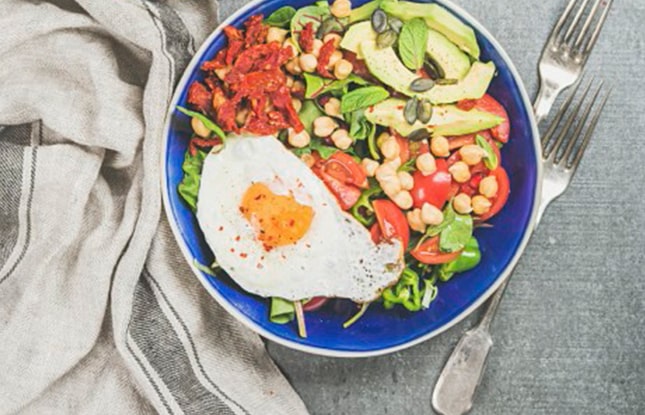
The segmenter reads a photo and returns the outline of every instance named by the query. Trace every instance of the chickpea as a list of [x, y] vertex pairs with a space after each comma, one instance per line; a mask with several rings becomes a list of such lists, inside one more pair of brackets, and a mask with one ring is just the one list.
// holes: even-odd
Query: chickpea
[[384, 142], [390, 139], [391, 139], [391, 137], [387, 132], [383, 132], [377, 137], [376, 142], [377, 146], [380, 148]]
[[425, 176], [432, 174], [436, 171], [436, 164], [435, 160], [430, 153], [425, 153], [418, 156], [416, 160], [416, 166], [419, 171]]
[[352, 63], [344, 59], [339, 59], [336, 63], [334, 67], [334, 76], [339, 79], [344, 79], [348, 77], [351, 73], [353, 69]]
[[402, 190], [396, 194], [391, 198], [394, 203], [402, 209], [405, 210], [410, 209], [413, 205], [413, 199], [409, 191], [405, 190]]
[[460, 183], [464, 183], [471, 179], [471, 174], [468, 166], [465, 162], [461, 161], [456, 161], [453, 165], [449, 167], [449, 171], [456, 182]]
[[449, 144], [448, 140], [443, 136], [434, 136], [431, 140], [430, 145], [430, 149], [433, 154], [438, 157], [447, 157], [450, 155]]
[[482, 148], [477, 145], [473, 144], [463, 145], [459, 151], [462, 161], [469, 165], [475, 165], [479, 163], [482, 159], [484, 152]]
[[391, 176], [388, 176], [384, 179], [379, 181], [379, 184], [383, 190], [385, 194], [392, 198], [396, 195], [402, 191], [400, 182], [395, 174]]
[[349, 135], [347, 129], [338, 129], [331, 134], [331, 140], [334, 142], [335, 146], [342, 150], [346, 150], [352, 145], [353, 141]]
[[348, 0], [335, 0], [330, 8], [331, 14], [338, 18], [348, 17], [351, 11], [351, 2]]
[[304, 128], [301, 132], [297, 133], [292, 128], [288, 128], [288, 141], [291, 146], [298, 148], [302, 148], [306, 146], [310, 143], [310, 135]]
[[314, 165], [316, 160], [315, 160], [314, 156], [309, 153], [305, 153], [300, 156], [301, 161], [302, 161], [310, 168]]
[[491, 209], [492, 203], [485, 197], [481, 195], [477, 195], [472, 198], [471, 204], [473, 212], [477, 215], [482, 215], [486, 213]]
[[285, 68], [290, 74], [294, 75], [298, 75], [302, 73], [302, 69], [297, 58], [293, 58], [285, 64]]
[[382, 143], [380, 148], [381, 152], [386, 159], [393, 159], [398, 157], [400, 153], [400, 147], [398, 143], [394, 138], [390, 138]]
[[293, 107], [296, 112], [299, 112], [302, 107], [302, 103], [299, 99], [295, 98], [292, 98], [291, 101]]
[[296, 80], [291, 88], [292, 95], [293, 94], [302, 93], [304, 94], [305, 89], [305, 85], [302, 81]]
[[244, 125], [248, 116], [249, 112], [249, 108], [242, 108], [237, 111], [235, 118], [236, 123], [240, 126]]
[[398, 181], [397, 171], [395, 170], [398, 168], [389, 163], [383, 163], [376, 169], [375, 176], [377, 180], [380, 183], [386, 180], [394, 178]]
[[407, 190], [411, 190], [414, 186], [414, 180], [411, 174], [405, 171], [400, 171], [396, 174], [401, 184], [402, 189]]
[[361, 161], [361, 164], [365, 172], [368, 177], [373, 177], [375, 174], [379, 166], [378, 162], [369, 158], [366, 158]]
[[222, 91], [218, 91], [220, 92], [214, 92], [212, 97], [211, 104], [214, 110], [218, 110], [222, 105], [228, 101], [228, 100]]
[[319, 39], [314, 39], [313, 43], [312, 54], [317, 58], [318, 58], [320, 51], [323, 45], [323, 41]]
[[488, 198], [495, 197], [498, 191], [498, 184], [497, 180], [495, 176], [487, 176], [480, 181], [479, 186], [479, 193]]
[[327, 65], [329, 69], [334, 68], [334, 67], [343, 57], [343, 55], [341, 51], [337, 50], [332, 53], [330, 57]]
[[460, 193], [454, 197], [453, 202], [453, 207], [457, 213], [463, 214], [467, 214], [472, 211], [471, 202], [471, 197], [464, 193]]
[[316, 136], [321, 137], [326, 137], [331, 135], [334, 130], [338, 127], [338, 124], [331, 118], [327, 116], [321, 116], [316, 118], [313, 122], [313, 131]]
[[433, 205], [428, 203], [424, 203], [421, 209], [421, 218], [424, 223], [428, 225], [438, 225], [442, 223], [444, 218], [443, 212], [439, 209]]
[[201, 137], [202, 137], [206, 138], [210, 136], [211, 131], [207, 128], [199, 118], [195, 117], [194, 116], [191, 120], [191, 126], [195, 134]]
[[293, 57], [297, 57], [299, 53], [298, 49], [295, 44], [295, 42], [293, 38], [288, 38], [282, 43], [283, 48], [287, 48], [291, 49]]
[[315, 55], [310, 53], [302, 54], [299, 58], [299, 62], [301, 69], [305, 72], [310, 72], [310, 73], [315, 71], [318, 63], [317, 59]]
[[426, 229], [426, 224], [422, 221], [421, 214], [421, 209], [416, 208], [414, 210], [407, 212], [406, 216], [409, 225], [412, 230], [422, 233], [424, 233]]
[[323, 43], [327, 43], [328, 41], [333, 39], [334, 43], [333, 43], [335, 48], [339, 48], [342, 38], [339, 34], [335, 33], [329, 33], [323, 37]]
[[335, 117], [340, 117], [341, 115], [340, 109], [341, 103], [339, 99], [332, 97], [325, 103], [324, 108], [325, 113], [330, 116]]
[[268, 29], [266, 42], [268, 43], [273, 42], [278, 42], [282, 45], [285, 41], [288, 31], [280, 28], [275, 27], [271, 27]]
[[291, 88], [292, 87], [294, 83], [294, 79], [293, 76], [289, 75], [286, 75], [286, 79], [285, 84], [288, 88]]

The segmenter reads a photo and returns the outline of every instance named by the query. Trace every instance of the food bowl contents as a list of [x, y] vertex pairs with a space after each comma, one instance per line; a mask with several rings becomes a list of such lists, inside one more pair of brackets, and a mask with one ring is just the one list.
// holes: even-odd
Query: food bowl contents
[[297, 319], [300, 335], [306, 335], [305, 316], [337, 297], [357, 302], [357, 314], [347, 317], [346, 327], [354, 323], [372, 303], [387, 310], [400, 307], [414, 313], [428, 308], [439, 293], [439, 284], [477, 266], [481, 256], [475, 230], [503, 209], [510, 191], [509, 179], [502, 165], [502, 148], [510, 139], [510, 123], [505, 108], [487, 92], [496, 72], [495, 64], [482, 59], [474, 31], [439, 4], [386, 0], [376, 0], [353, 9], [349, 0], [335, 0], [332, 4], [322, 1], [297, 9], [285, 5], [268, 16], [253, 15], [240, 27], [224, 27], [227, 45], [201, 64], [201, 77], [189, 86], [185, 105], [177, 109], [190, 117], [191, 133], [178, 192], [194, 212], [216, 261], [203, 271], [223, 271], [245, 291], [271, 300], [270, 320], [282, 324]]

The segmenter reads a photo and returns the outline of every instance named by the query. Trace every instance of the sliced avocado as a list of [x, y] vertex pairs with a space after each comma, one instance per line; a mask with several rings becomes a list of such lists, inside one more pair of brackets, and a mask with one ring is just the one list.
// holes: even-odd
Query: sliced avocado
[[428, 38], [426, 50], [427, 54], [439, 67], [443, 71], [445, 78], [461, 80], [468, 72], [471, 66], [470, 60], [467, 54], [462, 51], [453, 43], [440, 33], [429, 28], [428, 33]]
[[492, 62], [484, 63], [478, 61], [474, 62], [465, 77], [453, 85], [437, 85], [423, 93], [415, 93], [409, 89], [410, 83], [418, 77], [405, 67], [391, 47], [379, 49], [374, 41], [365, 41], [360, 44], [360, 49], [367, 66], [371, 73], [384, 83], [401, 93], [410, 96], [417, 96], [427, 99], [434, 104], [453, 103], [463, 99], [477, 99], [483, 97], [495, 73], [495, 66]]
[[388, 14], [404, 21], [417, 17], [422, 17], [430, 28], [439, 32], [475, 59], [479, 59], [480, 51], [474, 31], [451, 13], [443, 7], [436, 4], [420, 3], [386, 0], [381, 3], [381, 8]]
[[370, 20], [372, 14], [381, 4], [382, 0], [374, 0], [369, 2], [368, 2], [357, 8], [352, 9], [349, 16], [349, 23], [351, 24], [359, 21], [366, 20]]
[[360, 45], [363, 41], [367, 40], [376, 42], [377, 33], [372, 28], [370, 20], [351, 25], [342, 38], [340, 45], [341, 48], [355, 53], [360, 60], [364, 58], [360, 49]]
[[433, 114], [427, 125], [417, 121], [412, 125], [408, 124], [404, 117], [403, 112], [405, 101], [401, 99], [390, 98], [367, 109], [364, 114], [368, 120], [373, 123], [393, 128], [402, 135], [406, 136], [417, 129], [426, 128], [433, 134], [450, 136], [468, 134], [491, 128], [503, 122], [503, 118], [490, 113], [473, 109], [465, 112], [454, 105], [439, 105], [433, 107]]

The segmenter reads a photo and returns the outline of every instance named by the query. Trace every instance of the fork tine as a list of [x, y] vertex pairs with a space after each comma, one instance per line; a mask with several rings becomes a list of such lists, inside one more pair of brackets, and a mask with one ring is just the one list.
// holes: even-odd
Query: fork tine
[[597, 12], [599, 7], [602, 0], [596, 0], [579, 34], [578, 35], [574, 44], [574, 48], [577, 49], [581, 45], [582, 41], [586, 35]]
[[575, 157], [572, 162], [567, 164], [567, 168], [571, 168], [575, 169], [577, 168], [584, 153], [588, 145], [592, 135], [598, 122], [600, 116], [608, 99], [611, 94], [611, 88], [606, 94], [602, 102], [596, 111], [593, 118], [591, 123], [586, 132], [584, 138], [580, 147], [577, 152]]
[[578, 0], [571, 0], [566, 7], [560, 18], [556, 23], [551, 31], [550, 40], [557, 38], [560, 31], [566, 21], [570, 15], [572, 10], [574, 6]]
[[583, 0], [582, 6], [579, 8], [567, 30], [564, 36], [563, 41], [566, 43], [570, 38], [577, 27], [580, 20], [586, 8], [589, 1], [590, 0]]
[[608, 15], [609, 10], [614, 0], [608, 0], [605, 6], [602, 14], [594, 30], [590, 39], [587, 44], [582, 53], [587, 56], [595, 44], [599, 36], [601, 30]]
[[578, 139], [581, 135], [582, 131], [584, 127], [587, 122], [588, 118], [594, 104], [597, 100], [603, 84], [603, 82], [601, 81], [593, 97], [589, 103], [586, 107], [582, 116], [578, 123], [576, 128], [567, 145], [562, 157], [555, 161], [557, 164], [561, 159], [563, 163], [568, 163], [569, 157]]
[[561, 147], [566, 136], [574, 123], [576, 117], [592, 85], [592, 81], [589, 81], [580, 100], [572, 113], [566, 121], [565, 124], [557, 138], [555, 142], [548, 151], [545, 151], [544, 157], [549, 158], [553, 154], [555, 159]]
[[557, 127], [565, 114], [578, 90], [581, 83], [579, 80], [575, 85], [575, 86], [572, 92], [569, 96], [561, 105], [557, 113], [555, 118], [544, 135], [541, 141], [542, 143], [542, 150], [546, 159], [546, 153], [547, 147]]

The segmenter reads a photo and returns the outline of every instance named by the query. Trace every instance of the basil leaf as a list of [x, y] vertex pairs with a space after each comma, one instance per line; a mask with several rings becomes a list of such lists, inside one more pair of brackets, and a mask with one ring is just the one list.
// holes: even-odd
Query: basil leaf
[[325, 4], [321, 6], [317, 5], [306, 6], [297, 10], [291, 21], [290, 27], [292, 38], [294, 39], [296, 47], [299, 51], [302, 51], [299, 43], [300, 33], [308, 23], [312, 22], [314, 35], [317, 31], [323, 21], [330, 16], [329, 8], [325, 1]]
[[315, 98], [323, 94], [337, 92], [345, 93], [350, 84], [364, 85], [368, 85], [367, 81], [354, 74], [351, 74], [346, 78], [342, 80], [332, 80], [308, 73], [304, 73], [305, 82], [306, 82], [305, 98]]
[[473, 229], [473, 218], [469, 215], [456, 214], [454, 220], [445, 229], [441, 231], [439, 243], [441, 252], [454, 252], [463, 249], [468, 242], [472, 235]]
[[295, 308], [293, 302], [277, 297], [271, 297], [270, 316], [270, 321], [274, 323], [281, 324], [285, 324], [293, 320], [295, 316]]
[[378, 103], [388, 98], [390, 93], [382, 87], [378, 86], [366, 86], [354, 90], [344, 95], [341, 101], [341, 112], [344, 113], [351, 112], [360, 109], [369, 107]]
[[428, 226], [425, 233], [424, 238], [436, 236], [449, 226], [454, 221], [456, 217], [456, 213], [452, 207], [452, 203], [448, 203], [448, 205], [444, 208], [443, 213], [444, 218], [442, 222], [438, 225]]
[[398, 40], [398, 48], [401, 59], [405, 66], [412, 70], [418, 70], [423, 66], [427, 44], [428, 34], [428, 29], [425, 21], [421, 18], [414, 18], [403, 24]]
[[364, 140], [369, 137], [375, 127], [371, 122], [369, 122], [365, 116], [363, 108], [346, 114], [345, 119], [350, 125], [349, 135], [356, 140]]
[[193, 111], [187, 109], [177, 105], [177, 109], [184, 114], [193, 117], [198, 118], [204, 125], [208, 129], [213, 132], [223, 140], [225, 140], [226, 136], [224, 132], [220, 127], [207, 117], [203, 114]]
[[484, 163], [488, 169], [493, 170], [497, 168], [499, 164], [499, 161], [495, 152], [492, 148], [489, 142], [483, 137], [477, 134], [475, 138], [477, 145], [483, 149], [485, 153], [484, 158]]
[[285, 6], [280, 8], [267, 17], [264, 21], [265, 24], [276, 27], [285, 28], [289, 27], [290, 22], [296, 13], [296, 9], [290, 6]]
[[311, 135], [313, 135], [313, 121], [320, 116], [323, 116], [324, 114], [318, 107], [314, 101], [310, 100], [304, 100], [302, 107], [298, 114], [299, 117], [307, 132]]
[[182, 168], [184, 175], [177, 189], [179, 194], [189, 206], [194, 213], [196, 210], [196, 205], [200, 184], [202, 166], [207, 153], [202, 150], [197, 150], [196, 156], [192, 156], [189, 151], [186, 152], [182, 166]]

